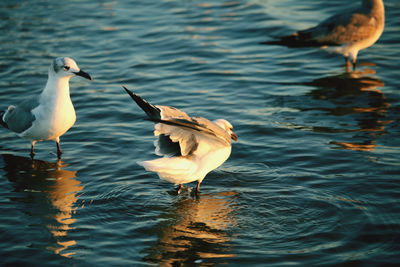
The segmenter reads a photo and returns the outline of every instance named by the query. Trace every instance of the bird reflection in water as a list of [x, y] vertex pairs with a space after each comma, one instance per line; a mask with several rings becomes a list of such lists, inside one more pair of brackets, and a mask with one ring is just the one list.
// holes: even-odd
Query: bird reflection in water
[[[376, 139], [383, 134], [385, 125], [392, 121], [386, 119], [386, 113], [390, 105], [389, 101], [384, 94], [378, 87], [382, 87], [384, 84], [380, 79], [372, 77], [376, 72], [368, 68], [360, 71], [346, 72], [342, 74], [338, 75], [321, 78], [305, 84], [306, 85], [319, 88], [308, 93], [315, 99], [329, 101], [334, 104], [334, 108], [328, 107], [323, 107], [322, 109], [332, 115], [339, 117], [337, 126], [344, 125], [345, 129], [340, 129], [332, 128], [328, 130], [329, 132], [354, 133], [349, 141], [332, 141], [331, 144], [334, 144], [344, 149], [363, 151], [373, 151], [376, 147]], [[347, 120], [351, 117], [357, 121], [358, 128], [349, 129], [348, 125], [353, 123]], [[353, 141], [356, 139], [360, 141]]]
[[209, 266], [218, 263], [224, 263], [223, 259], [236, 257], [231, 252], [230, 239], [231, 241], [230, 233], [236, 224], [234, 212], [234, 201], [238, 194], [234, 192], [222, 192], [224, 193], [201, 195], [196, 198], [185, 196], [181, 196], [170, 210], [166, 211], [161, 217], [166, 219], [158, 225], [155, 230], [158, 235], [158, 239], [155, 245], [145, 251], [147, 255], [144, 259], [145, 261], [158, 264], [161, 266], [179, 266], [196, 264], [196, 266]]
[[84, 188], [78, 180], [74, 179], [76, 176], [76, 171], [67, 170], [63, 169], [68, 166], [60, 160], [56, 162], [52, 163], [40, 160], [32, 160], [28, 158], [9, 155], [2, 155], [5, 165], [4, 169], [7, 177], [14, 185], [15, 191], [24, 193], [29, 202], [35, 201], [35, 208], [31, 211], [26, 211], [30, 214], [38, 215], [43, 222], [43, 224], [51, 233], [53, 240], [50, 245], [45, 248], [52, 251], [56, 254], [66, 257], [70, 257], [75, 253], [63, 251], [67, 248], [76, 244], [76, 241], [68, 238], [68, 232], [75, 227], [71, 226], [76, 221], [73, 217], [77, 209], [76, 203], [79, 197], [80, 193]]

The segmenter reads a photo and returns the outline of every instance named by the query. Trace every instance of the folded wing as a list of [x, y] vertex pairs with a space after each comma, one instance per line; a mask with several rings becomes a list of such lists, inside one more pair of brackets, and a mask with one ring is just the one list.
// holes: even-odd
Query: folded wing
[[305, 47], [312, 46], [335, 45], [340, 45], [351, 42], [356, 42], [371, 37], [377, 29], [378, 22], [374, 17], [370, 17], [367, 11], [361, 8], [348, 13], [333, 15], [316, 26], [305, 30], [299, 31], [291, 35], [282, 37], [278, 40], [265, 42], [262, 44], [272, 44], [285, 45], [289, 47]]
[[17, 133], [21, 133], [28, 129], [28, 128], [32, 126], [33, 121], [35, 120], [35, 116], [34, 116], [31, 111], [40, 104], [37, 97], [36, 97], [25, 100], [17, 106], [9, 106], [7, 111], [4, 114], [2, 118], [3, 122], [2, 124], [11, 130]]
[[333, 16], [314, 28], [300, 32], [298, 34], [305, 34], [310, 33], [312, 39], [317, 40], [319, 43], [338, 44], [338, 45], [350, 42], [355, 42], [363, 40], [370, 37], [377, 29], [377, 23], [376, 18], [370, 17], [366, 14], [354, 12], [355, 13], [348, 13], [346, 14]]

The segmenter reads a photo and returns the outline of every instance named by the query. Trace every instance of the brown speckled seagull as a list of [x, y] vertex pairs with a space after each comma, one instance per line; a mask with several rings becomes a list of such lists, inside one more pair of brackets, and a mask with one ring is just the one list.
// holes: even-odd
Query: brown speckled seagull
[[373, 45], [380, 37], [384, 29], [385, 15], [383, 0], [362, 0], [362, 6], [349, 12], [337, 14], [328, 18], [321, 23], [314, 27], [293, 33], [292, 35], [282, 37], [278, 40], [265, 42], [261, 44], [270, 44], [285, 45], [289, 47], [320, 47], [328, 51], [343, 54], [348, 65], [350, 58], [355, 69], [357, 56], [359, 51]]

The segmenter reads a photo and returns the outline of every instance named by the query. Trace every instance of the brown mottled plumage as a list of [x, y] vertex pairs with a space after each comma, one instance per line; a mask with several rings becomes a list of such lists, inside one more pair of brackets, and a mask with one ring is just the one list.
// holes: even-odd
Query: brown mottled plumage
[[336, 52], [344, 55], [347, 61], [350, 56], [354, 67], [356, 62], [358, 51], [366, 48], [372, 45], [378, 40], [382, 33], [384, 28], [385, 18], [384, 5], [382, 0], [363, 0], [361, 7], [349, 12], [338, 14], [331, 17], [314, 27], [304, 30], [296, 32], [292, 35], [281, 37], [280, 40], [265, 42], [262, 44], [270, 44], [285, 45], [289, 47], [320, 47], [326, 49], [331, 52]]

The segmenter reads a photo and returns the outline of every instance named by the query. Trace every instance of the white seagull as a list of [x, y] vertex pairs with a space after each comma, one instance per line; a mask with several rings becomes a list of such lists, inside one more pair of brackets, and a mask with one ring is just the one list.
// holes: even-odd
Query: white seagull
[[384, 29], [385, 19], [385, 14], [383, 0], [362, 0], [362, 6], [351, 11], [334, 15], [330, 17], [314, 27], [293, 33], [292, 35], [281, 37], [280, 40], [265, 42], [261, 44], [270, 44], [285, 45], [289, 47], [320, 47], [330, 52], [334, 52], [344, 55], [347, 64], [349, 64], [349, 57], [353, 64], [353, 68], [355, 68], [358, 51], [369, 47], [375, 43], [380, 37]]
[[215, 169], [225, 162], [229, 158], [231, 151], [231, 139], [238, 140], [237, 136], [233, 131], [232, 125], [226, 119], [219, 119], [212, 122], [202, 117], [190, 117], [184, 112], [173, 107], [167, 106], [152, 105], [138, 95], [123, 87], [132, 98], [145, 112], [151, 121], [155, 122], [155, 127], [154, 135], [158, 137], [154, 142], [156, 154], [164, 157], [157, 159], [138, 163], [149, 171], [156, 172], [160, 178], [179, 186], [178, 193], [182, 187], [182, 184], [197, 181], [196, 193], [199, 192], [201, 182], [209, 172]]
[[66, 57], [57, 57], [50, 65], [48, 71], [48, 79], [45, 87], [40, 95], [25, 100], [16, 106], [10, 105], [7, 110], [0, 112], [0, 124], [16, 133], [21, 137], [31, 141], [31, 156], [33, 159], [34, 153], [34, 146], [37, 141], [52, 140], [56, 142], [57, 146], [57, 155], [59, 159], [62, 153], [60, 146], [60, 136], [69, 130], [74, 124], [76, 119], [75, 110], [70, 97], [69, 84], [70, 78], [76, 75], [83, 77], [90, 80], [92, 79], [89, 74], [81, 70], [73, 59]]

